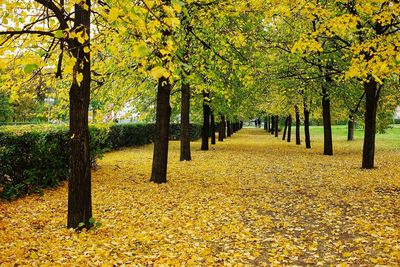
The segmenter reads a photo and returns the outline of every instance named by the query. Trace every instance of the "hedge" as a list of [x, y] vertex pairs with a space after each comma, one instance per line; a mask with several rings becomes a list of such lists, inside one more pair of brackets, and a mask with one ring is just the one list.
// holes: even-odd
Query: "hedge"
[[[66, 126], [60, 126], [52, 127], [46, 126], [34, 127], [7, 127], [0, 127], [0, 197], [7, 199], [15, 198], [23, 195], [37, 192], [41, 192], [43, 188], [54, 187], [69, 176], [69, 133]], [[90, 154], [92, 166], [96, 164], [96, 159], [102, 156], [106, 151], [118, 149], [124, 147], [138, 146], [148, 144], [152, 142], [154, 138], [154, 124], [115, 124], [113, 125], [98, 125], [89, 127], [90, 137]], [[201, 135], [201, 125], [192, 124], [190, 128], [191, 140], [199, 139]], [[179, 139], [180, 133], [180, 128], [179, 124], [172, 124], [170, 130], [170, 139], [175, 140]]]

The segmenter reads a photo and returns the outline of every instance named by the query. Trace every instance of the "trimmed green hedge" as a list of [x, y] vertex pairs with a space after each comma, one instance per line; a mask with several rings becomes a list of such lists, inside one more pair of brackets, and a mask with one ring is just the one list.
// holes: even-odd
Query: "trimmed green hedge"
[[[69, 133], [67, 128], [58, 126], [54, 127], [49, 126], [41, 127], [8, 127], [0, 128], [0, 197], [10, 199], [18, 197], [25, 194], [40, 192], [44, 188], [57, 186], [61, 181], [66, 180], [69, 175]], [[138, 146], [148, 144], [152, 142], [154, 138], [154, 124], [115, 124], [113, 125], [98, 125], [89, 127], [90, 135], [90, 154], [92, 165], [95, 165], [96, 159], [101, 157], [106, 151], [118, 149], [124, 147]], [[191, 139], [194, 140], [201, 137], [201, 125], [192, 124], [190, 128]], [[180, 133], [180, 128], [179, 124], [172, 124], [170, 130], [170, 139], [175, 140], [179, 139]]]

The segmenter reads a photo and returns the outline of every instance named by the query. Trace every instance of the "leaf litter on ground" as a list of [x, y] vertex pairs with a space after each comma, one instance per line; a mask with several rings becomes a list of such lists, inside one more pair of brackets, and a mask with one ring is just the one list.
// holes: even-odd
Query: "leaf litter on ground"
[[97, 229], [78, 233], [65, 227], [67, 208], [67, 184], [53, 190], [46, 190], [44, 196], [33, 195], [11, 202], [0, 202], [0, 265], [5, 266], [193, 266], [280, 266], [284, 265], [297, 266], [311, 265], [322, 266], [372, 266], [377, 265], [400, 266], [400, 166], [398, 162], [400, 151], [393, 149], [378, 150], [376, 157], [377, 168], [373, 170], [360, 170], [361, 141], [350, 142], [340, 141], [335, 142], [335, 156], [321, 156], [322, 144], [315, 141], [311, 150], [279, 140], [258, 129], [243, 129], [232, 137], [211, 147], [210, 151], [199, 151], [200, 142], [192, 142], [192, 162], [179, 162], [179, 142], [170, 142], [170, 148], [167, 184], [157, 185], [149, 182], [152, 159], [152, 145], [107, 153], [93, 172], [93, 201], [94, 217], [103, 225]]

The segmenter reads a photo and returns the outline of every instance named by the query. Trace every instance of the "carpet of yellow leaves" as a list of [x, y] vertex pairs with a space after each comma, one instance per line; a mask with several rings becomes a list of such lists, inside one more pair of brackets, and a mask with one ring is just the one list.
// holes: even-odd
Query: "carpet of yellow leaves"
[[179, 162], [179, 142], [170, 142], [168, 184], [158, 185], [149, 182], [152, 157], [152, 145], [108, 153], [93, 173], [93, 195], [94, 215], [103, 225], [98, 229], [77, 233], [66, 228], [67, 196], [66, 184], [59, 188], [46, 191], [44, 196], [30, 196], [11, 202], [0, 202], [0, 266], [111, 266], [116, 265], [137, 266], [250, 266], [311, 265], [330, 266], [343, 266], [400, 265], [400, 151], [392, 149], [378, 150], [376, 159], [378, 168], [370, 171], [360, 170], [361, 150], [361, 141], [350, 142], [340, 141], [335, 143], [336, 155], [332, 157], [321, 155], [322, 148], [319, 142], [310, 150], [278, 140], [258, 129], [243, 129], [227, 140], [212, 147], [210, 151], [200, 151], [198, 141], [192, 144], [193, 162]]

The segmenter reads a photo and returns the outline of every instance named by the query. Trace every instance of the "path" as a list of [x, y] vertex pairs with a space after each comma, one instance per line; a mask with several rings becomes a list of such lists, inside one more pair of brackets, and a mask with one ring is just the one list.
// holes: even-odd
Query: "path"
[[400, 180], [399, 151], [386, 151], [378, 154], [379, 170], [363, 171], [359, 169], [360, 160], [359, 143], [348, 144], [344, 142], [338, 146], [334, 157], [320, 156], [321, 144], [308, 151], [301, 147], [276, 139], [259, 129], [244, 129], [222, 143], [212, 146], [210, 151], [199, 151], [200, 142], [192, 143], [192, 162], [179, 162], [179, 142], [171, 142], [168, 175], [169, 183], [162, 185], [149, 184], [152, 155], [152, 145], [108, 153], [99, 163], [99, 167], [93, 174], [93, 197], [94, 215], [103, 225], [97, 230], [78, 234], [65, 228], [67, 195], [66, 185], [54, 190], [47, 191], [43, 197], [31, 196], [9, 203], [0, 203], [0, 265], [11, 265], [15, 263], [32, 266], [80, 265], [85, 266], [117, 265], [166, 266], [182, 265], [191, 266], [249, 265], [260, 266], [283, 265], [328, 265], [347, 264], [355, 266], [382, 264], [394, 266], [400, 264]]

